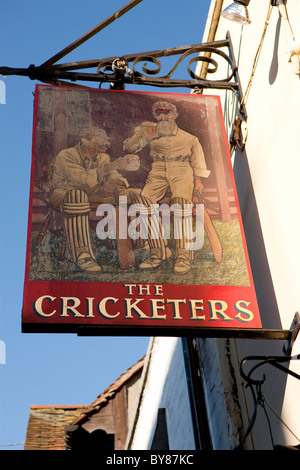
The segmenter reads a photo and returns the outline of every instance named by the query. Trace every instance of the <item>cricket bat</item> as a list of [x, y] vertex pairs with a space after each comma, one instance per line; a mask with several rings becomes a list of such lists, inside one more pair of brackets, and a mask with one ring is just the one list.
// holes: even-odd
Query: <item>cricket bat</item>
[[[122, 234], [120, 234], [120, 226], [119, 221], [122, 220], [122, 221], [127, 220], [127, 210], [125, 215], [120, 213], [125, 208], [121, 208], [117, 203], [116, 208], [116, 240], [118, 257], [119, 265], [120, 269], [128, 269], [132, 268], [135, 264], [135, 257], [132, 242], [128, 234], [128, 224], [126, 227], [122, 227]], [[115, 192], [115, 197], [117, 201], [117, 192]], [[126, 231], [126, 236], [124, 236], [124, 231]]]
[[217, 233], [203, 202], [202, 197], [199, 190], [195, 190], [195, 193], [198, 199], [199, 203], [203, 204], [204, 208], [204, 226], [211, 246], [215, 259], [218, 263], [222, 263], [223, 252], [221, 243]]

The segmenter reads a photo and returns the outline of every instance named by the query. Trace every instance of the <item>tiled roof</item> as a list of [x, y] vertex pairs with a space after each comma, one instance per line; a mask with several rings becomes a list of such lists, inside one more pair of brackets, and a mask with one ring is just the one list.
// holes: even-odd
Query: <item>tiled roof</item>
[[92, 414], [97, 412], [111, 399], [112, 399], [122, 386], [143, 368], [145, 356], [127, 370], [102, 393], [97, 398], [91, 405], [82, 405], [74, 406], [32, 405], [30, 409], [30, 413], [25, 442], [24, 450], [65, 450], [64, 430], [65, 426], [82, 423]]
[[64, 426], [69, 425], [81, 415], [88, 406], [83, 405], [73, 406], [56, 406], [48, 405], [46, 406], [32, 405], [30, 409], [30, 413], [26, 436], [24, 450], [65, 450], [64, 431]]
[[84, 410], [82, 415], [76, 419], [74, 421], [72, 424], [78, 424], [83, 422], [91, 415], [98, 411], [107, 404], [107, 402], [113, 398], [120, 388], [136, 374], [141, 371], [144, 365], [145, 357], [144, 355], [141, 359], [123, 373], [121, 374], [119, 378], [112, 383], [109, 387], [104, 390], [91, 405]]

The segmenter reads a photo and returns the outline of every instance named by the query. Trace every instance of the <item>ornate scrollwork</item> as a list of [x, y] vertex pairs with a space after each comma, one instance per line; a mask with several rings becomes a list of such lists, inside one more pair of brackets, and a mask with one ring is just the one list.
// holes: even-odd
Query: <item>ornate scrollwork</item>
[[[160, 60], [154, 57], [148, 56], [141, 56], [136, 58], [133, 62], [132, 69], [134, 74], [140, 74], [136, 68], [137, 64], [144, 61], [142, 69], [145, 75], [154, 75], [158, 74], [161, 70], [162, 65]], [[157, 69], [151, 69], [146, 66], [147, 61], [148, 62], [154, 63], [157, 67]]]
[[[109, 83], [111, 88], [124, 89], [126, 84], [143, 85], [159, 87], [183, 87], [198, 91], [204, 89], [226, 89], [235, 92], [239, 101], [241, 101], [241, 89], [237, 69], [234, 58], [232, 46], [229, 34], [227, 34], [226, 39], [213, 42], [185, 46], [135, 54], [130, 54], [119, 57], [114, 57], [67, 63], [53, 64], [54, 59], [37, 67], [32, 65], [26, 69], [14, 69], [6, 67], [0, 67], [0, 73], [8, 75], [21, 75], [50, 84], [64, 84], [83, 81], [98, 82], [100, 87], [105, 83]], [[211, 79], [211, 76], [218, 76], [220, 69], [226, 71], [227, 75], [223, 78]], [[162, 73], [163, 61], [170, 71]], [[219, 59], [225, 62], [225, 67], [219, 67]], [[96, 68], [96, 72], [85, 72], [84, 70]], [[170, 65], [171, 60], [175, 56], [175, 64]], [[185, 71], [183, 66], [186, 59], [187, 65]], [[155, 65], [150, 68], [149, 64]], [[223, 50], [227, 48], [227, 53]]]
[[[76, 82], [98, 82], [100, 87], [105, 82], [110, 83], [111, 88], [124, 89], [126, 84], [143, 85], [161, 87], [186, 87], [198, 92], [205, 88], [227, 89], [235, 92], [239, 101], [241, 102], [241, 89], [231, 41], [229, 33], [227, 33], [225, 40], [161, 50], [144, 53], [125, 55], [127, 56], [66, 63], [58, 63], [64, 57], [133, 8], [143, 0], [130, 0], [129, 2], [105, 20], [47, 60], [39, 66], [31, 65], [27, 68], [0, 67], [0, 74], [26, 76], [33, 80], [38, 80], [47, 84], [64, 85]], [[206, 77], [218, 71], [218, 61], [213, 58], [213, 53], [228, 61], [229, 75], [223, 79], [211, 80]], [[198, 55], [190, 59], [187, 66], [188, 78], [174, 78], [174, 73], [183, 60], [192, 54]], [[180, 57], [168, 73], [160, 76], [162, 65], [161, 58], [171, 57], [176, 55]], [[192, 70], [192, 66], [201, 62], [208, 64], [200, 74]], [[96, 68], [96, 72], [85, 72], [81, 70]], [[137, 71], [137, 65], [143, 62], [142, 71]], [[228, 49], [228, 55], [220, 50], [224, 47]], [[148, 63], [154, 64], [155, 68], [149, 68]]]
[[[214, 81], [216, 82], [230, 82], [234, 76], [236, 69], [235, 65], [228, 55], [227, 55], [222, 51], [216, 48], [210, 47], [201, 47], [198, 52], [208, 52], [211, 54], [216, 54], [223, 58], [229, 65], [228, 70], [231, 71], [227, 77]], [[200, 76], [195, 74], [190, 68], [190, 64], [197, 62], [201, 62], [211, 64], [213, 65], [213, 68], [206, 67], [206, 71], [209, 75], [217, 72], [219, 67], [218, 66], [218, 62], [210, 56], [197, 55], [199, 56], [191, 59], [188, 65], [188, 69], [190, 76], [196, 80], [201, 80]]]
[[[99, 81], [104, 82], [108, 81], [113, 82], [120, 82], [121, 76], [124, 83], [129, 83], [160, 86], [188, 87], [221, 88], [229, 88], [233, 90], [237, 88], [237, 82], [233, 80], [237, 69], [234, 61], [230, 56], [220, 49], [220, 47], [229, 47], [229, 42], [225, 41], [221, 41], [213, 43], [200, 44], [163, 50], [111, 58], [101, 60], [97, 65], [97, 72], [99, 76]], [[208, 80], [208, 76], [216, 73], [219, 69], [218, 60], [212, 56], [214, 55], [226, 61], [228, 74], [225, 78], [214, 80]], [[160, 75], [162, 68], [162, 60], [172, 56], [179, 56], [175, 63], [167, 73]], [[181, 63], [192, 55], [194, 56], [188, 60], [186, 71], [188, 78], [175, 78], [175, 74]], [[193, 70], [192, 66], [200, 63], [208, 65], [205, 68], [205, 79]], [[154, 64], [155, 68], [149, 67], [149, 63]], [[138, 66], [142, 63], [142, 67]]]

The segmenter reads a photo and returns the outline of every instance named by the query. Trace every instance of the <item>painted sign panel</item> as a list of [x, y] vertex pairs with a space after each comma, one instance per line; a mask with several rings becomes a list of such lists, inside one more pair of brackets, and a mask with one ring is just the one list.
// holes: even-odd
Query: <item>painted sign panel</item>
[[38, 85], [35, 92], [34, 129], [28, 239], [22, 321], [23, 331], [78, 331], [87, 327], [97, 327], [101, 332], [134, 330], [138, 334], [151, 326], [162, 335], [166, 328], [174, 328], [174, 334], [179, 336], [189, 329], [213, 328], [247, 329], [261, 327], [260, 319], [239, 210], [219, 98], [201, 95], [120, 91]]

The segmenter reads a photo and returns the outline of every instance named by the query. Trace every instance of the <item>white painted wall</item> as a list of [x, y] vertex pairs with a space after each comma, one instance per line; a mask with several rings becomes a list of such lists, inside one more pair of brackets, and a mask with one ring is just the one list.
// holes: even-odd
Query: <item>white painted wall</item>
[[138, 421], [131, 423], [131, 427], [128, 441], [129, 449], [136, 450], [145, 450], [150, 449], [155, 429], [157, 416], [157, 412], [159, 408], [166, 408], [166, 415], [170, 450], [194, 450], [195, 446], [193, 437], [192, 422], [190, 411], [186, 378], [182, 350], [181, 340], [176, 338], [154, 337], [149, 344], [148, 357], [148, 361], [145, 365], [142, 379], [140, 401], [137, 405], [138, 407]]
[[[300, 76], [295, 74], [292, 65], [289, 61], [289, 48], [286, 38], [285, 28], [278, 9], [274, 6], [269, 22], [246, 106], [248, 115], [248, 136], [244, 153], [237, 153], [235, 157], [235, 174], [252, 268], [264, 328], [290, 328], [295, 312], [300, 310], [300, 248], [299, 244], [300, 222], [299, 212], [300, 192], [299, 178], [300, 174], [299, 142]], [[241, 26], [221, 18], [218, 29], [216, 39], [224, 38], [227, 30], [230, 32], [234, 47], [235, 56], [238, 60], [239, 72], [244, 93], [249, 81], [254, 60], [261, 38], [269, 5], [269, 0], [251, 0], [249, 7], [251, 25]], [[298, 380], [269, 368], [266, 373], [267, 379], [264, 389], [277, 412], [298, 437], [300, 436], [300, 407], [299, 400], [300, 384]], [[237, 342], [238, 356], [239, 360], [249, 354], [282, 354], [282, 341], [252, 341]], [[275, 443], [295, 445], [299, 442], [275, 417], [272, 421]], [[300, 0], [288, 0], [287, 4], [288, 16], [297, 39], [300, 43]], [[258, 220], [255, 213], [254, 201], [247, 199], [249, 195], [249, 184], [245, 170], [246, 162], [249, 166], [266, 253], [268, 265], [262, 254], [262, 250], [258, 242]], [[270, 444], [269, 435], [260, 416], [253, 432], [255, 448], [267, 448]], [[275, 293], [274, 300], [270, 283], [266, 278], [268, 266]], [[293, 369], [300, 373], [299, 361], [293, 363]], [[300, 351], [299, 339], [294, 348], [294, 352]], [[224, 8], [232, 2], [224, 0]], [[278, 317], [274, 304], [276, 300], [278, 307]]]
[[[280, 19], [279, 9], [274, 6], [264, 41], [247, 103], [248, 123], [248, 138], [246, 144], [246, 150], [267, 253], [281, 318], [284, 329], [290, 326], [294, 313], [300, 306], [299, 272], [300, 252], [298, 237], [300, 226], [299, 210], [300, 190], [299, 180], [300, 168], [298, 132], [299, 123], [300, 85], [299, 75], [294, 74], [292, 65], [288, 60], [288, 47], [283, 23]], [[216, 39], [222, 38], [229, 29], [233, 41], [235, 56], [239, 58], [239, 72], [244, 92], [248, 83], [255, 54], [259, 45], [269, 4], [268, 0], [251, 0], [249, 10], [252, 21], [251, 25], [242, 27], [221, 18]], [[300, 36], [300, 0], [289, 0], [287, 6], [291, 24], [296, 35]], [[232, 2], [225, 0], [224, 6]]]

